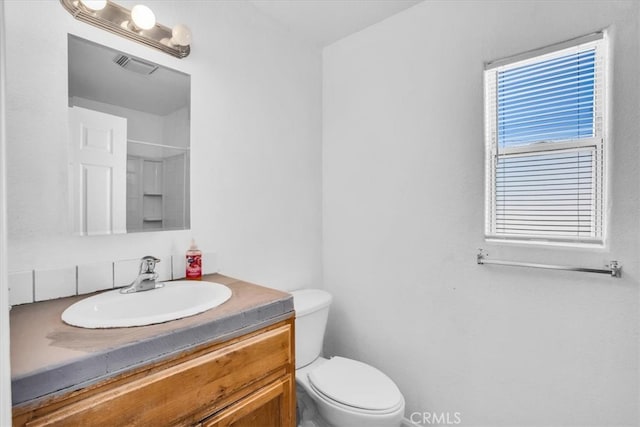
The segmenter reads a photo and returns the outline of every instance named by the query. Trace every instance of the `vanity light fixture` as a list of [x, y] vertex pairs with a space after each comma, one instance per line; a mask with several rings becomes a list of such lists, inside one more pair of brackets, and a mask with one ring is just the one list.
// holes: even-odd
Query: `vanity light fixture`
[[156, 24], [156, 20], [155, 15], [152, 10], [148, 7], [142, 4], [138, 4], [132, 8], [131, 13], [131, 19], [135, 27], [136, 27], [142, 30], [149, 30], [153, 28]]
[[80, 0], [83, 5], [87, 8], [93, 11], [103, 10], [106, 5], [107, 1], [108, 0]]
[[183, 23], [170, 28], [156, 22], [155, 13], [148, 7], [141, 4], [136, 5], [130, 10], [109, 0], [60, 0], [63, 6], [74, 18], [140, 43], [160, 50], [179, 58], [183, 58], [189, 55], [192, 36], [190, 29]]

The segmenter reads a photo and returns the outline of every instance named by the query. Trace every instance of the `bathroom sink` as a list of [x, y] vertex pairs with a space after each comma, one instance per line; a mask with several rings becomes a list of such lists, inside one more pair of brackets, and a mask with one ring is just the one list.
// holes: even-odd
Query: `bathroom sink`
[[62, 320], [71, 325], [86, 328], [107, 328], [141, 326], [170, 321], [198, 314], [220, 305], [227, 301], [233, 293], [227, 286], [217, 283], [202, 281], [183, 281], [165, 282], [163, 287], [147, 291], [124, 294], [117, 289], [92, 296], [79, 301], [67, 308], [62, 314]]

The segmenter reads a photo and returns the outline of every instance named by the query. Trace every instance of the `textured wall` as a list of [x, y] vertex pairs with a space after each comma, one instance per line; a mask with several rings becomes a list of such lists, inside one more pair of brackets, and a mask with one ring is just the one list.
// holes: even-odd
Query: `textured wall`
[[[638, 371], [639, 197], [639, 37], [638, 2], [427, 1], [324, 49], [323, 95], [324, 285], [334, 296], [325, 352], [355, 357], [377, 366], [394, 378], [407, 398], [407, 416], [418, 422], [424, 413], [449, 413], [453, 423], [457, 411], [464, 426], [629, 426], [638, 424]], [[607, 248], [596, 249], [487, 244], [484, 239], [483, 63], [586, 34], [607, 27], [611, 30], [612, 51], [610, 161], [610, 229]], [[483, 246], [493, 258], [600, 267], [615, 258], [624, 264], [624, 277], [618, 281], [602, 275], [475, 265], [475, 254]]]

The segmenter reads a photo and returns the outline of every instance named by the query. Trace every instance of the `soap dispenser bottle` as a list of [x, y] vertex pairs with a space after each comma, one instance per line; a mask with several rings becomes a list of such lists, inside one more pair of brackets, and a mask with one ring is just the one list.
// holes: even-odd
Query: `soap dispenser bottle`
[[189, 249], [186, 253], [186, 280], [201, 280], [202, 274], [202, 253], [197, 247], [193, 238]]

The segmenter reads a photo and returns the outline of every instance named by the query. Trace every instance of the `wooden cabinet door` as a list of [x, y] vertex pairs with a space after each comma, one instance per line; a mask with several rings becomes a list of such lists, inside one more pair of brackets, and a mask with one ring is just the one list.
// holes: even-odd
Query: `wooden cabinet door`
[[293, 427], [295, 423], [295, 392], [291, 375], [286, 376], [266, 386], [202, 422], [202, 427]]
[[[295, 410], [295, 393], [290, 393], [293, 386], [291, 369], [294, 365], [293, 356], [293, 332], [290, 323], [283, 323], [209, 352], [175, 360], [168, 367], [155, 369], [150, 367], [148, 373], [141, 372], [135, 379], [116, 384], [107, 384], [94, 390], [94, 394], [67, 404], [58, 401], [53, 407], [39, 407], [29, 412], [14, 414], [14, 425], [34, 427], [90, 426], [94, 427], [186, 425], [215, 413], [220, 414], [228, 408], [237, 407], [230, 402], [245, 402], [254, 395], [255, 408], [262, 410], [260, 402], [264, 402], [265, 408], [277, 408], [279, 416], [286, 418], [291, 407]], [[293, 424], [279, 423], [264, 426], [288, 426]], [[271, 399], [277, 399], [276, 403], [267, 405]], [[250, 424], [218, 424], [242, 426]], [[258, 422], [251, 427], [263, 427]], [[264, 417], [273, 416], [265, 412]], [[255, 394], [260, 391], [267, 394]]]

